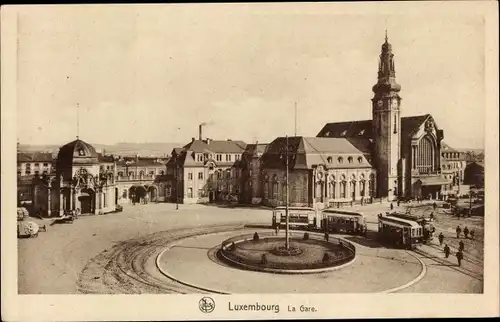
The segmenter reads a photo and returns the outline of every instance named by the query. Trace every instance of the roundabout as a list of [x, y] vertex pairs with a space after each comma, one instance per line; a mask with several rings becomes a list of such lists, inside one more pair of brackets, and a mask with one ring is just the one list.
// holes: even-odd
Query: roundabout
[[[356, 258], [338, 265], [326, 265], [327, 267], [295, 267], [294, 274], [266, 270], [272, 268], [269, 261], [260, 271], [250, 268], [243, 269], [221, 257], [219, 253], [224, 242], [235, 238], [241, 241], [241, 236], [252, 236], [256, 232], [261, 236], [272, 236], [272, 231], [265, 229], [256, 230], [232, 225], [162, 231], [122, 242], [109, 249], [103, 251], [89, 261], [79, 276], [77, 285], [80, 293], [93, 294], [109, 294], [220, 293], [224, 294], [247, 293], [352, 293], [385, 292], [402, 289], [413, 284], [422, 276], [424, 269], [422, 262], [408, 251], [380, 248], [370, 248], [339, 238], [339, 242], [356, 247]], [[311, 233], [310, 240], [306, 243], [312, 247], [295, 256], [279, 256], [280, 260], [289, 270], [290, 264], [286, 261], [302, 256], [315, 254], [320, 260], [315, 263], [324, 266], [321, 255], [327, 247], [332, 254], [336, 251], [342, 253], [345, 246], [331, 241], [329, 246], [319, 241], [319, 237]], [[252, 254], [252, 239], [243, 238], [242, 253]], [[292, 243], [303, 238], [303, 232], [292, 232]], [[268, 239], [269, 250], [275, 249], [272, 238]], [[333, 256], [329, 260], [338, 258]]]

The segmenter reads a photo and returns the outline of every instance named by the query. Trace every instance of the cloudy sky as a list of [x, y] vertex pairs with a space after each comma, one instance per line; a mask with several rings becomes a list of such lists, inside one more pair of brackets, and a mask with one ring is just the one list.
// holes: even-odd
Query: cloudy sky
[[109, 144], [120, 142], [185, 142], [197, 135], [199, 122], [208, 122], [203, 135], [212, 138], [267, 142], [277, 136], [294, 133], [294, 101], [298, 106], [298, 135], [315, 136], [326, 122], [371, 119], [372, 86], [376, 83], [378, 60], [386, 26], [395, 56], [397, 79], [402, 87], [402, 116], [431, 113], [444, 132], [446, 143], [458, 148], [483, 146], [485, 97], [484, 70], [484, 23], [481, 16], [472, 14], [352, 14], [343, 14], [334, 6], [311, 7], [307, 10], [292, 10], [290, 6], [198, 5], [170, 5], [166, 6], [109, 6], [25, 8], [18, 16], [17, 107], [18, 138], [21, 143], [40, 144], [65, 144], [76, 137], [77, 102], [80, 107], [80, 138], [89, 142]]

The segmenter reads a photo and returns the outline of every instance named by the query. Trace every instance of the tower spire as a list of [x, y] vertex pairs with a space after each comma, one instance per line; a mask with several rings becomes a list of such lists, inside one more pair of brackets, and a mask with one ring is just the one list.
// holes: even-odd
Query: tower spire
[[385, 29], [385, 42], [387, 43], [388, 42], [387, 27]]

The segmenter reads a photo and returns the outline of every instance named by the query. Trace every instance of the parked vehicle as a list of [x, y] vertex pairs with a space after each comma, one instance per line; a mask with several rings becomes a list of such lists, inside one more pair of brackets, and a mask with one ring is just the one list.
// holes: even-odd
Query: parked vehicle
[[366, 218], [362, 213], [358, 212], [341, 210], [336, 208], [332, 208], [330, 209], [326, 209], [322, 211], [321, 229], [328, 232], [334, 233], [341, 232], [360, 235], [366, 233]]
[[417, 222], [412, 220], [404, 219], [389, 215], [379, 215], [379, 225], [378, 229], [379, 233], [379, 237], [382, 241], [400, 248], [414, 249], [423, 242], [423, 227]]

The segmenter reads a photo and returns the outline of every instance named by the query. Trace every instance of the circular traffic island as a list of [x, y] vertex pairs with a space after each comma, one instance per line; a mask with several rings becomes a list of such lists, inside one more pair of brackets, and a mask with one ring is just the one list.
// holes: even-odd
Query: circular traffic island
[[256, 233], [233, 237], [222, 242], [221, 246], [218, 252], [218, 258], [225, 263], [237, 268], [256, 271], [285, 274], [297, 274], [318, 273], [335, 269], [354, 260], [355, 256], [355, 247], [350, 243], [344, 240], [337, 238], [331, 238], [327, 241], [322, 239], [322, 235], [311, 234], [305, 233], [302, 238], [298, 237], [290, 238], [288, 247], [285, 247], [285, 236], [276, 236], [271, 233], [260, 236]]

